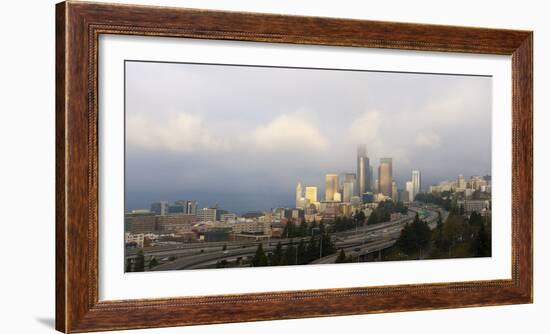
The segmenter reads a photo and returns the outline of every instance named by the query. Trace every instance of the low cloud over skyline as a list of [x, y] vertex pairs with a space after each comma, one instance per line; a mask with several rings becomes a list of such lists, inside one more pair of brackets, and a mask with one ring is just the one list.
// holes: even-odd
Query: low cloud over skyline
[[239, 212], [293, 205], [295, 183], [317, 185], [322, 195], [325, 173], [355, 172], [355, 155], [358, 144], [365, 143], [375, 172], [381, 157], [392, 157], [394, 176], [400, 189], [409, 178], [411, 169], [422, 170], [423, 187], [462, 174], [467, 176], [491, 173], [491, 77], [486, 77], [257, 67], [137, 62], [126, 62], [126, 207], [131, 208], [148, 207], [151, 202], [162, 200], [196, 199], [201, 207], [218, 205], [223, 208]]

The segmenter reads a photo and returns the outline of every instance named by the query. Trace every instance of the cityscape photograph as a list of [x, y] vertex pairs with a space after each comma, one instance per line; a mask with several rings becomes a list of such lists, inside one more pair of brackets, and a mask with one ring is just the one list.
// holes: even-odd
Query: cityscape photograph
[[485, 76], [307, 68], [125, 61], [125, 158], [124, 271], [129, 272], [328, 264], [491, 257], [491, 157], [492, 77]]

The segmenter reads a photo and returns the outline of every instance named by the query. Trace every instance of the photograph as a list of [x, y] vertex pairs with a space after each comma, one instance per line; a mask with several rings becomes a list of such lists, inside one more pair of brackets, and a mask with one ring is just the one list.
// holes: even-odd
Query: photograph
[[354, 69], [290, 67], [125, 60], [125, 134], [124, 225], [125, 272], [277, 266], [491, 257], [491, 177], [492, 77], [488, 75], [402, 72]]

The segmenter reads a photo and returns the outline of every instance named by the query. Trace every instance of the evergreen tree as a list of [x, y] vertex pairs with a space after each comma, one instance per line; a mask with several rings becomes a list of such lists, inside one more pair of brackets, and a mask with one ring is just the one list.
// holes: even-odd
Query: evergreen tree
[[283, 259], [283, 262], [288, 265], [293, 265], [297, 264], [296, 261], [296, 248], [291, 241], [286, 248], [285, 251]]
[[271, 265], [275, 266], [280, 265], [280, 263], [283, 257], [283, 254], [281, 242], [279, 241], [276, 246], [275, 250], [272, 257], [271, 258]]
[[305, 243], [303, 239], [302, 238], [298, 244], [297, 251], [297, 264], [303, 264], [307, 263], [307, 258], [306, 247]]
[[311, 236], [306, 250], [305, 262], [303, 263], [308, 263], [319, 257], [319, 247], [316, 240], [314, 236]]
[[322, 257], [327, 256], [335, 253], [336, 251], [336, 247], [332, 240], [332, 239], [328, 233], [324, 233], [321, 238], [322, 242]]
[[268, 264], [268, 260], [266, 255], [263, 249], [263, 244], [259, 243], [258, 247], [254, 256], [251, 262], [251, 266], [255, 267], [262, 266], [267, 266]]
[[291, 220], [289, 220], [286, 224], [284, 229], [283, 230], [282, 236], [286, 238], [293, 238], [297, 236], [297, 231], [295, 223]]
[[142, 250], [139, 250], [136, 257], [134, 265], [134, 271], [139, 272], [143, 272], [145, 268], [145, 262], [144, 255]]
[[298, 237], [302, 237], [306, 236], [308, 228], [308, 224], [306, 222], [303, 218], [299, 226], [297, 234]]
[[152, 258], [149, 263], [149, 269], [151, 269], [158, 265], [158, 262], [156, 258]]
[[344, 249], [341, 249], [339, 254], [335, 261], [335, 263], [343, 263], [347, 262], [346, 254], [345, 253]]
[[361, 210], [359, 210], [355, 213], [354, 218], [358, 226], [362, 226], [366, 218], [366, 217], [363, 211]]
[[486, 232], [485, 224], [482, 223], [480, 227], [478, 232], [472, 241], [471, 245], [471, 249], [473, 256], [480, 257], [486, 257], [491, 256], [491, 241], [489, 233]]

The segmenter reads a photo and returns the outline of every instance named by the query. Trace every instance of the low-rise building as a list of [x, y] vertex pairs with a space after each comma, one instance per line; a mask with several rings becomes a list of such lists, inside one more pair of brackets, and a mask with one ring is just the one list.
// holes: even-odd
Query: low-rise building
[[258, 234], [271, 235], [271, 222], [263, 222], [256, 220], [248, 219], [244, 221], [235, 222], [237, 223], [232, 224], [232, 232], [235, 234]]
[[132, 233], [126, 232], [125, 235], [125, 244], [128, 245], [136, 245], [134, 246], [138, 248], [142, 248], [144, 247], [144, 243], [145, 237], [143, 233]]

